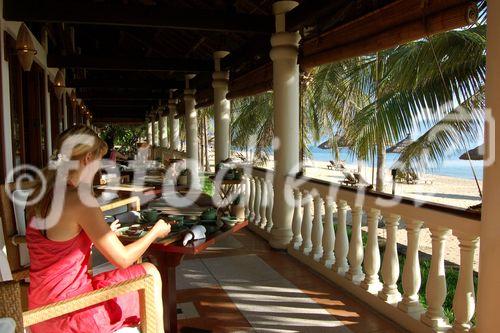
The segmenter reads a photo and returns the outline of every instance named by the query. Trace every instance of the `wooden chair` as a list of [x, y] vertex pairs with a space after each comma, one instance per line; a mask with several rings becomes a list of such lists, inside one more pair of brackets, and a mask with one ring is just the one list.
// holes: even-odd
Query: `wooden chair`
[[16, 323], [16, 333], [23, 333], [24, 329], [35, 324], [80, 310], [106, 301], [131, 292], [139, 291], [140, 309], [141, 322], [140, 327], [142, 333], [157, 333], [157, 322], [156, 317], [157, 311], [154, 300], [154, 278], [150, 275], [146, 275], [141, 277], [133, 279], [111, 286], [80, 295], [70, 299], [54, 303], [38, 308], [23, 312], [20, 299], [21, 293], [18, 281], [0, 282], [0, 317], [8, 317], [13, 319]]

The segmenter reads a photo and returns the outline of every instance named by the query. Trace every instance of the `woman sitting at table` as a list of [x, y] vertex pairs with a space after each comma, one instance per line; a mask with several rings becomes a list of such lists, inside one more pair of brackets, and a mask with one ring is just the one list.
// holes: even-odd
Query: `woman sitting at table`
[[[163, 315], [161, 293], [161, 279], [156, 267], [149, 263], [134, 264], [156, 238], [167, 236], [170, 231], [170, 226], [162, 220], [158, 221], [148, 234], [125, 247], [106, 223], [92, 191], [92, 181], [107, 146], [92, 129], [85, 126], [75, 126], [62, 133], [58, 140], [57, 147], [48, 167], [43, 170], [46, 184], [39, 180], [29, 199], [35, 202], [28, 207], [27, 243], [29, 248], [30, 264], [29, 309], [68, 299], [101, 288], [148, 274], [155, 278], [155, 301], [158, 312], [159, 330], [163, 331]], [[113, 332], [125, 326], [137, 326], [140, 321], [139, 292], [132, 292], [106, 302], [32, 326], [32, 333], [53, 332], [104, 333]], [[92, 243], [117, 269], [91, 277], [88, 267]]]
[[108, 147], [108, 151], [107, 152], [103, 157], [110, 160], [115, 162], [118, 160], [127, 160], [128, 158], [127, 156], [121, 153], [115, 149], [114, 142], [114, 137], [110, 137], [106, 139], [106, 143]]

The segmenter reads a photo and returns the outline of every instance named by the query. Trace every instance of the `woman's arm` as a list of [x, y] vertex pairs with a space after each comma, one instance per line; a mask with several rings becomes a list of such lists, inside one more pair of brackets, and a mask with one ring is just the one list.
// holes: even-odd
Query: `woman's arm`
[[128, 267], [138, 260], [144, 253], [153, 241], [159, 238], [167, 236], [170, 231], [170, 225], [162, 220], [158, 221], [152, 229], [145, 236], [130, 244], [124, 246], [115, 234], [105, 222], [103, 214], [99, 208], [82, 207], [83, 212], [79, 215], [79, 224], [100, 252], [114, 265], [120, 268], [124, 268]]

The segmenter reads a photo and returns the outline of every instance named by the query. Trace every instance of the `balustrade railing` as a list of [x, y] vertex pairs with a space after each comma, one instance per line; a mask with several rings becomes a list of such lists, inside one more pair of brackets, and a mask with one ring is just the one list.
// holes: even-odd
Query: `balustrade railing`
[[[472, 213], [439, 205], [419, 202], [408, 199], [402, 199], [395, 203], [392, 196], [344, 187], [324, 181], [303, 177], [292, 183], [295, 205], [291, 229], [294, 235], [287, 250], [290, 254], [393, 319], [411, 331], [420, 332], [432, 332], [441, 331], [466, 332], [471, 329], [475, 306], [475, 299], [473, 279], [473, 261], [479, 238], [480, 218]], [[254, 167], [250, 176], [246, 179], [247, 207], [251, 228], [264, 237], [269, 239], [273, 223], [272, 218], [272, 171]], [[447, 240], [452, 234], [458, 238], [460, 249], [460, 259], [459, 274], [453, 299], [454, 322], [449, 323], [442, 307], [447, 293], [444, 255]], [[419, 261], [419, 236], [422, 228], [429, 228], [432, 241], [432, 251], [430, 268], [425, 289], [426, 309], [418, 298], [422, 279]], [[396, 233], [399, 228], [406, 230], [407, 246], [404, 254], [398, 252]], [[385, 246], [380, 246], [382, 242], [378, 233], [378, 228], [386, 228]], [[400, 256], [404, 257], [404, 266], [400, 275]], [[366, 235], [362, 228], [365, 220], [367, 227]], [[402, 288], [398, 290], [398, 282], [401, 282]]]

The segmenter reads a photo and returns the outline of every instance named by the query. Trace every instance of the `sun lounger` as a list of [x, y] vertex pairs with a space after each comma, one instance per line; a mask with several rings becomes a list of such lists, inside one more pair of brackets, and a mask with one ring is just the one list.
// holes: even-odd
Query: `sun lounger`
[[345, 169], [345, 165], [343, 161], [336, 161], [330, 160], [328, 165], [327, 166], [328, 169], [331, 170], [341, 171]]
[[359, 182], [356, 178], [351, 172], [345, 171], [343, 173], [345, 178], [341, 181], [340, 182], [341, 185], [351, 186], [355, 186], [359, 184]]

